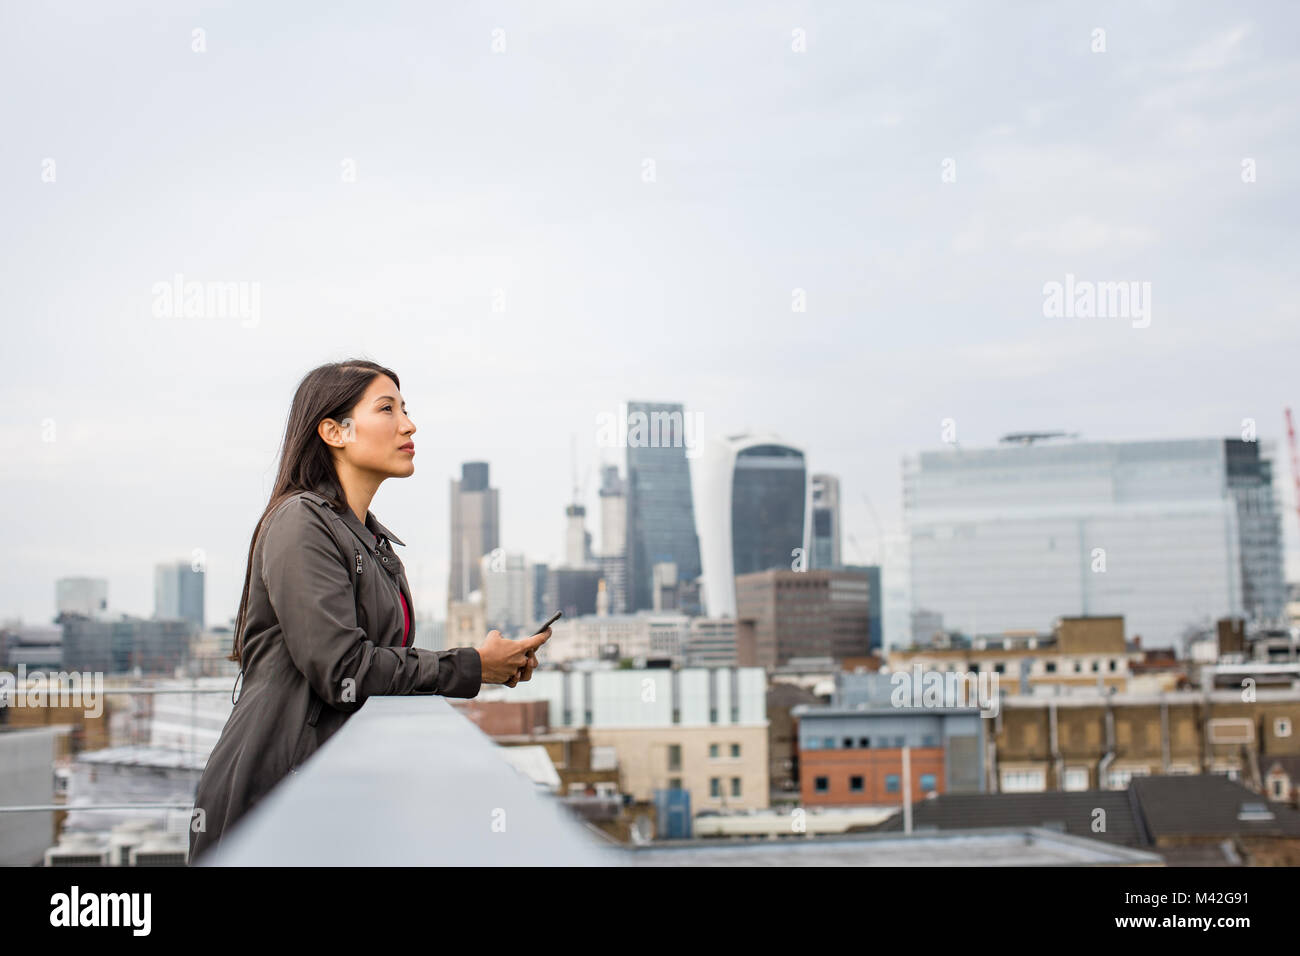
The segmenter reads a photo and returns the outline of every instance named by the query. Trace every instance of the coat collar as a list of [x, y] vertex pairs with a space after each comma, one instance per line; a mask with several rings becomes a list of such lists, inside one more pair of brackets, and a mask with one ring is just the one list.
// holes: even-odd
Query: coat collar
[[[366, 520], [364, 524], [359, 520], [351, 508], [347, 506], [345, 501], [340, 517], [348, 526], [364, 540], [366, 534], [377, 536], [394, 544], [405, 546], [404, 542], [376, 519], [371, 511], [367, 511]], [[316, 483], [313, 489], [316, 493], [328, 499], [334, 497], [334, 491], [327, 480]]]

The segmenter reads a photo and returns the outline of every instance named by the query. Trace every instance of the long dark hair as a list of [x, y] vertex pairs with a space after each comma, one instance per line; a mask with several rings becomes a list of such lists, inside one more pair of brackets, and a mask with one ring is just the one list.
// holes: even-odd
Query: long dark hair
[[334, 510], [339, 511], [348, 506], [334, 466], [331, 450], [320, 438], [317, 429], [322, 419], [331, 418], [341, 422], [350, 415], [377, 375], [387, 375], [400, 390], [398, 376], [391, 370], [369, 360], [349, 360], [344, 362], [325, 364], [310, 371], [299, 383], [294, 396], [281, 445], [278, 471], [270, 499], [255, 527], [249, 547], [243, 590], [236, 622], [233, 652], [226, 659], [243, 664], [243, 634], [251, 582], [255, 546], [265, 521], [279, 504], [299, 491], [312, 490], [323, 483]]

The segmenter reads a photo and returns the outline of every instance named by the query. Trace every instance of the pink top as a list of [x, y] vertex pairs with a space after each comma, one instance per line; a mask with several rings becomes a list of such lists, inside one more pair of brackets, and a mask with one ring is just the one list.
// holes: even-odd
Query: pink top
[[[404, 621], [403, 642], [403, 646], [405, 646], [410, 633], [410, 614], [407, 602], [405, 596], [401, 591], [399, 585], [399, 595], [402, 605]], [[380, 539], [375, 536], [376, 546]]]
[[399, 593], [401, 600], [404, 618], [404, 631], [403, 646], [405, 646], [410, 630], [410, 617], [409, 610], [405, 596]]

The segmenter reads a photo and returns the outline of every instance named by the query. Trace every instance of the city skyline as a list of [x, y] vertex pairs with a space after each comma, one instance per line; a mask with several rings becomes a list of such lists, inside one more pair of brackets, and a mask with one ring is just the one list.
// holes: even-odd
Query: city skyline
[[[307, 29], [284, 11], [208, 10], [157, 20], [127, 13], [75, 22], [34, 7], [0, 11], [7, 36], [20, 36], [0, 72], [22, 95], [0, 103], [15, 148], [0, 153], [0, 251], [9, 266], [5, 325], [15, 362], [0, 385], [0, 436], [10, 508], [0, 616], [48, 621], [57, 577], [107, 577], [110, 603], [147, 614], [155, 562], [204, 549], [211, 622], [234, 615], [252, 527], [267, 499], [278, 441], [295, 383], [317, 363], [363, 354], [396, 368], [417, 430], [414, 480], [385, 484], [371, 509], [410, 545], [402, 551], [421, 610], [442, 607], [449, 570], [446, 483], [464, 461], [489, 460], [501, 498], [502, 546], [552, 562], [560, 556], [575, 434], [592, 516], [601, 462], [594, 419], [630, 398], [681, 402], [714, 435], [770, 430], [807, 449], [809, 470], [841, 479], [846, 563], [876, 559], [874, 509], [886, 532], [901, 531], [902, 456], [939, 445], [948, 420], [962, 446], [990, 446], [1005, 432], [1063, 429], [1107, 441], [1239, 436], [1245, 418], [1273, 442], [1289, 579], [1300, 577], [1294, 494], [1282, 423], [1300, 339], [1293, 258], [1297, 126], [1289, 95], [1300, 69], [1292, 41], [1300, 14], [1281, 2], [1234, 10], [1198, 2], [1177, 7], [1097, 4], [1087, 12], [898, 8], [886, 19], [862, 9], [649, 9], [631, 31], [616, 10], [505, 5], [494, 23], [471, 11], [446, 11], [434, 32], [410, 29], [419, 7], [321, 17]], [[1048, 311], [1046, 287], [1144, 282], [1143, 319]], [[345, 49], [358, 31], [390, 53], [359, 71], [325, 69], [322, 51]], [[210, 310], [215, 284], [236, 283], [235, 300]], [[205, 294], [195, 315], [181, 302], [191, 281]], [[44, 83], [53, 50], [67, 82]], [[194, 28], [207, 30], [204, 53], [191, 48]]]

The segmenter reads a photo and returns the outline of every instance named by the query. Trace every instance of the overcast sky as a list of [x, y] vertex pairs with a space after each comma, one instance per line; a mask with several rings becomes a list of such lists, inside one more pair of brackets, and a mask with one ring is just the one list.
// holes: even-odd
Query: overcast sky
[[[620, 3], [364, 4], [336, 13], [315, 5], [95, 2], [0, 9], [0, 247], [6, 361], [0, 381], [5, 543], [0, 559], [0, 618], [48, 621], [58, 576], [106, 576], [114, 610], [151, 614], [154, 562], [206, 551], [208, 623], [224, 623], [237, 608], [249, 535], [269, 493], [288, 405], [301, 375], [322, 362], [364, 356], [395, 368], [417, 432], [416, 474], [384, 484], [371, 510], [401, 538], [419, 609], [442, 616], [448, 561], [448, 481], [463, 460], [488, 459], [501, 497], [502, 545], [541, 561], [559, 559], [572, 478], [571, 441], [594, 513], [599, 416], [629, 399], [684, 402], [706, 437], [748, 429], [774, 430], [843, 482], [848, 561], [878, 555], [868, 496], [887, 531], [901, 525], [901, 455], [940, 445], [942, 420], [953, 418], [961, 445], [987, 445], [1008, 431], [1065, 429], [1095, 440], [1239, 435], [1247, 417], [1275, 447], [1291, 578], [1300, 570], [1283, 407], [1300, 406], [1297, 205], [1300, 16], [1292, 3]], [[1076, 280], [1150, 282], [1150, 319], [1044, 317], [1044, 285]], [[247, 283], [261, 295], [257, 317], [156, 315], [154, 286], [181, 274], [185, 281]]]

